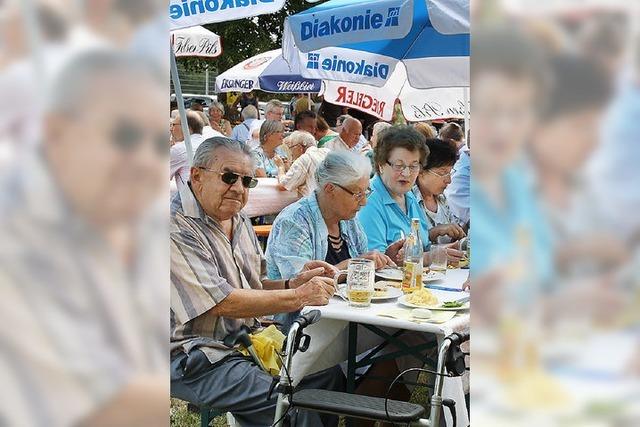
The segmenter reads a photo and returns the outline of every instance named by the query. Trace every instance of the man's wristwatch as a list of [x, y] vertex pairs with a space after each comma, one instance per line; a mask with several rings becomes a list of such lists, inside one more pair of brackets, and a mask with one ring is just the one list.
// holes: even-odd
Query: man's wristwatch
[[284, 289], [288, 290], [289, 288], [290, 290], [290, 279], [286, 279], [284, 282]]

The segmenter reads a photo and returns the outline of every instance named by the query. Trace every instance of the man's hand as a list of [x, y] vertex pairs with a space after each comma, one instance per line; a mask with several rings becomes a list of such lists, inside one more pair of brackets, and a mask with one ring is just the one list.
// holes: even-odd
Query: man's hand
[[368, 259], [374, 261], [376, 270], [389, 266], [390, 267], [396, 267], [396, 263], [388, 256], [378, 251], [372, 251], [361, 255], [361, 259], [362, 258]]
[[459, 225], [451, 223], [452, 224], [441, 224], [436, 226], [429, 229], [429, 239], [432, 241], [436, 241], [437, 237], [442, 236], [449, 236], [453, 240], [458, 240], [466, 236], [465, 232]]
[[402, 263], [404, 255], [402, 249], [406, 239], [402, 239], [393, 243], [387, 247], [385, 253], [390, 259], [396, 263]]
[[337, 268], [323, 261], [315, 261], [315, 260], [306, 263], [300, 273], [291, 279], [289, 283], [290, 287], [295, 289], [312, 278], [318, 276], [326, 278], [333, 279], [337, 274], [339, 272]]
[[[296, 294], [300, 303], [300, 309], [306, 306], [313, 305], [317, 306], [322, 305], [327, 305], [331, 297], [335, 292], [335, 280], [324, 277], [316, 276], [297, 287], [294, 291]], [[314, 272], [315, 270], [301, 274], [304, 275]]]

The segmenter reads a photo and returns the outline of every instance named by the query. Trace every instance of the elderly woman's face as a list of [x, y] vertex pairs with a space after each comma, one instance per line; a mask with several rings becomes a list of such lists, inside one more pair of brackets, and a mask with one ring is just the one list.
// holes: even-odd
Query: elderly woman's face
[[218, 122], [222, 119], [223, 114], [221, 110], [213, 106], [209, 109], [210, 117], [213, 121]]
[[301, 141], [287, 141], [286, 144], [288, 149], [291, 154], [292, 160], [297, 160], [300, 156], [306, 152], [306, 148], [303, 142]]
[[245, 154], [223, 148], [214, 151], [212, 161], [207, 169], [211, 170], [192, 167], [191, 172], [191, 184], [196, 197], [206, 214], [218, 221], [228, 220], [238, 213], [246, 204], [248, 200], [249, 189], [243, 186], [241, 177], [232, 185], [225, 183], [222, 179], [221, 173], [229, 172], [244, 176], [254, 176], [252, 159]]
[[283, 130], [278, 132], [274, 132], [270, 134], [267, 134], [265, 138], [264, 146], [273, 149], [277, 147], [282, 144], [284, 134]]
[[394, 148], [390, 153], [387, 162], [380, 166], [380, 176], [387, 189], [395, 196], [403, 195], [410, 191], [416, 180], [421, 168], [420, 161], [420, 153], [418, 150], [414, 151], [410, 151], [404, 148]]
[[362, 177], [362, 178], [350, 184], [341, 186], [334, 184], [326, 184], [324, 191], [329, 192], [330, 198], [333, 202], [330, 207], [341, 220], [348, 220], [354, 218], [357, 213], [367, 202], [366, 194], [369, 188], [369, 177]]
[[453, 170], [453, 166], [440, 166], [442, 167], [433, 168], [421, 172], [418, 177], [417, 184], [421, 191], [425, 191], [433, 195], [439, 195], [443, 193], [446, 188], [451, 182], [451, 175]]

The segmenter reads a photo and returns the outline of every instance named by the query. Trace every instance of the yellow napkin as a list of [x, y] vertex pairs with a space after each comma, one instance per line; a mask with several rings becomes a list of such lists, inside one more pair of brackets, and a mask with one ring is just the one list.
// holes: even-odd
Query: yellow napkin
[[428, 319], [416, 318], [412, 316], [411, 309], [401, 308], [395, 308], [382, 311], [377, 314], [378, 316], [394, 318], [394, 319], [405, 320], [420, 323], [437, 323], [435, 324], [443, 323], [451, 319], [456, 315], [456, 311], [450, 311], [432, 310], [432, 316]]
[[[272, 375], [279, 375], [281, 365], [280, 360], [277, 355], [281, 350], [285, 337], [274, 325], [271, 325], [257, 334], [251, 334], [251, 340], [257, 355], [260, 359], [267, 370]], [[250, 355], [247, 350], [243, 348], [239, 351], [246, 356]]]

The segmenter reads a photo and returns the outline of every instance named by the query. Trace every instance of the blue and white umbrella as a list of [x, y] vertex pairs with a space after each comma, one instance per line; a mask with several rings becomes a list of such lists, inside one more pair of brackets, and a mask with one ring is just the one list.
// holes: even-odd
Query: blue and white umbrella
[[225, 22], [265, 14], [278, 12], [285, 5], [285, 0], [170, 0], [168, 6], [170, 30], [207, 24], [221, 22]]
[[322, 86], [321, 80], [305, 78], [299, 72], [293, 71], [283, 57], [281, 49], [277, 49], [257, 55], [238, 64], [216, 77], [216, 92], [249, 92], [253, 90], [261, 90], [276, 93], [316, 93], [320, 91]]
[[[469, 85], [469, 57], [470, 43], [468, 17], [469, 11], [469, 0], [389, 0], [382, 3], [385, 7], [373, 9], [379, 2], [371, 3], [361, 0], [332, 0], [301, 13], [289, 17], [285, 24], [285, 32], [283, 40], [283, 55], [294, 69], [298, 66], [305, 77], [367, 84], [379, 87], [385, 85], [400, 62], [404, 64], [409, 82], [412, 88], [464, 87]], [[406, 24], [408, 11], [412, 11], [410, 24]], [[344, 43], [355, 39], [358, 43]], [[374, 24], [380, 28], [371, 29]], [[368, 31], [360, 29], [369, 26]]]

